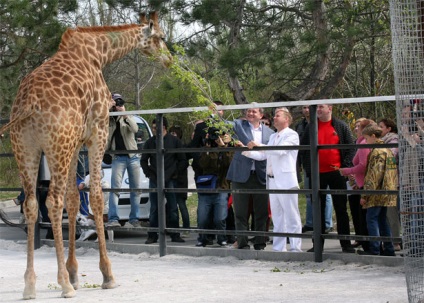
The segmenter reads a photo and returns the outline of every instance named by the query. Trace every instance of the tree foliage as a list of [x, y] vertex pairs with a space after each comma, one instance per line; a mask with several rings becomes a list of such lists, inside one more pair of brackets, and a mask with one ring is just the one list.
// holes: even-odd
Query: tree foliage
[[58, 13], [69, 13], [77, 8], [77, 1], [70, 1], [46, 0], [42, 1], [18, 0], [11, 1], [7, 0], [0, 0], [0, 97], [1, 95], [0, 104], [2, 108], [2, 114], [8, 113], [12, 101], [16, 93], [18, 84], [22, 78], [49, 57], [57, 50], [65, 25], [59, 22], [58, 17]]
[[[210, 99], [219, 99], [225, 103], [237, 103], [352, 97], [382, 95], [392, 95], [394, 91], [390, 41], [389, 10], [387, 0], [352, 1], [348, 0], [261, 0], [199, 0], [137, 1], [115, 0], [56, 1], [0, 0], [0, 78], [0, 90], [3, 113], [7, 113], [16, 91], [20, 79], [56, 51], [65, 26], [108, 25], [137, 22], [138, 12], [156, 9], [161, 11], [161, 24], [169, 38], [169, 45], [175, 44], [183, 47], [185, 51], [185, 65], [209, 85]], [[118, 91], [134, 102], [130, 109], [198, 106], [202, 105], [192, 88], [180, 78], [172, 77], [147, 59], [135, 52], [105, 68], [104, 74], [111, 91]], [[348, 106], [357, 116], [376, 117], [390, 113], [393, 104], [359, 104]]]

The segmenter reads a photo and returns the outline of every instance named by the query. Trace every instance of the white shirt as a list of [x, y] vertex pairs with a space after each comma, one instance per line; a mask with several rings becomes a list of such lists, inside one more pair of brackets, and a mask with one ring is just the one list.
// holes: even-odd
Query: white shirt
[[[262, 142], [262, 125], [260, 122], [259, 125], [256, 129], [249, 121], [249, 123], [253, 138], [253, 141], [258, 144], [261, 144]], [[253, 162], [251, 170], [255, 170], [255, 166], [254, 162]]]

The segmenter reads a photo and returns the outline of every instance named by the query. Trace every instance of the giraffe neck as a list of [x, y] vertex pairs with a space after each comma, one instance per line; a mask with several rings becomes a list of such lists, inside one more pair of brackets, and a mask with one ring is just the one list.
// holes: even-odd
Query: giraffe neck
[[124, 56], [135, 48], [140, 48], [142, 52], [147, 47], [147, 43], [148, 29], [147, 25], [127, 25], [125, 26], [99, 27], [91, 28], [79, 28], [76, 30], [69, 30], [63, 35], [60, 50], [71, 52], [78, 52], [87, 59], [96, 63], [102, 67]]

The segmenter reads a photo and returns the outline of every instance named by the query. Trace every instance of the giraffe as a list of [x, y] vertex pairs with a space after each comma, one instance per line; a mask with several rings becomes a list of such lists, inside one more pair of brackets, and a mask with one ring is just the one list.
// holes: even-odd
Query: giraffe
[[[158, 16], [156, 12], [151, 12], [148, 20], [145, 14], [141, 14], [141, 24], [100, 27], [80, 27], [65, 30], [57, 53], [24, 78], [21, 83], [11, 111], [10, 122], [0, 129], [0, 135], [10, 128], [10, 136], [15, 157], [22, 177], [26, 200], [24, 204], [24, 211], [28, 227], [27, 256], [27, 267], [24, 275], [25, 285], [23, 293], [23, 299], [34, 299], [36, 295], [35, 285], [36, 279], [34, 268], [34, 233], [38, 212], [38, 204], [36, 198], [36, 184], [41, 154], [44, 153], [50, 170], [51, 178], [46, 204], [54, 235], [58, 269], [58, 282], [62, 289], [62, 297], [74, 297], [78, 286], [78, 265], [75, 253], [76, 216], [79, 208], [80, 201], [75, 179], [78, 154], [81, 146], [85, 144], [88, 148], [90, 179], [91, 184], [89, 198], [95, 219], [98, 238], [100, 259], [99, 266], [103, 276], [102, 288], [107, 289], [116, 287], [110, 261], [107, 255], [103, 221], [103, 198], [100, 184], [101, 178], [101, 165], [108, 134], [108, 112], [112, 102], [111, 94], [102, 75], [102, 68], [107, 64], [122, 57], [134, 49], [138, 49], [145, 55], [152, 56], [166, 67], [171, 66], [172, 58], [163, 40], [164, 34], [158, 23]], [[68, 258], [65, 263], [62, 229], [62, 211], [65, 199], [69, 220], [69, 247]]]

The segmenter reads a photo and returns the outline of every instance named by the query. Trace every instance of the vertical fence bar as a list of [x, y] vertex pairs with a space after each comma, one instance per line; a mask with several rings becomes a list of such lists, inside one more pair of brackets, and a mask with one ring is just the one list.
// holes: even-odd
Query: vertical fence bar
[[314, 256], [315, 262], [322, 262], [323, 242], [322, 244], [321, 226], [324, 222], [321, 222], [321, 205], [319, 189], [319, 183], [320, 185], [319, 176], [318, 149], [318, 136], [317, 117], [316, 113], [317, 105], [310, 105], [310, 149], [311, 171], [310, 183], [312, 192], [311, 196], [311, 200], [313, 211], [313, 226]]
[[157, 164], [156, 162], [157, 170], [157, 192], [158, 214], [159, 242], [159, 253], [161, 257], [166, 255], [166, 236], [165, 234], [166, 222], [165, 205], [164, 188], [165, 183], [164, 178], [164, 155], [163, 132], [163, 114], [156, 114], [156, 144]]

